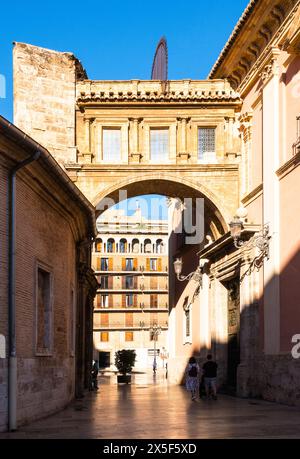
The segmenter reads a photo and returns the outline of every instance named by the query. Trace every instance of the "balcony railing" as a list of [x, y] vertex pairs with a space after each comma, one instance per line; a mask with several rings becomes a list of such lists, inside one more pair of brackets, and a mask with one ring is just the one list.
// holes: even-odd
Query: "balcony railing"
[[[152, 323], [146, 323], [142, 321], [138, 322], [134, 322], [133, 324], [125, 324], [121, 322], [115, 322], [105, 325], [94, 323], [94, 330], [115, 330], [119, 331], [124, 330], [128, 331], [129, 330], [141, 330], [150, 331], [154, 324]], [[157, 321], [155, 324], [160, 327], [164, 330], [168, 330], [168, 322], [164, 321], [166, 322], [161, 322], [157, 323]]]

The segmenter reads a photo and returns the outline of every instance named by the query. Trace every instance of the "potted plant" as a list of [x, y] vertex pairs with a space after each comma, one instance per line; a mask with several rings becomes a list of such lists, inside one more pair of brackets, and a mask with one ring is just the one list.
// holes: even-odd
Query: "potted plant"
[[115, 357], [115, 365], [117, 368], [119, 373], [120, 373], [117, 378], [118, 378], [118, 383], [124, 383], [129, 384], [131, 381], [131, 375], [132, 369], [134, 366], [136, 358], [136, 354], [135, 350], [121, 350], [116, 352]]

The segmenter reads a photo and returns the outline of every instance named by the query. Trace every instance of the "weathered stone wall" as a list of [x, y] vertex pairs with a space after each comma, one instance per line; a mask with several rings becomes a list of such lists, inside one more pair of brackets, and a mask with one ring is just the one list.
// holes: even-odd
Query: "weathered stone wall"
[[245, 396], [260, 398], [273, 402], [287, 404], [300, 407], [300, 390], [299, 386], [300, 370], [300, 360], [296, 360], [292, 358], [291, 353], [286, 355], [266, 356], [261, 355], [257, 360], [247, 362], [247, 372], [248, 376], [246, 381], [247, 389]]
[[76, 162], [75, 133], [75, 82], [84, 72], [78, 60], [70, 53], [62, 53], [22, 43], [15, 43], [13, 54], [14, 78], [14, 123], [22, 130], [48, 149], [62, 165], [65, 162]]

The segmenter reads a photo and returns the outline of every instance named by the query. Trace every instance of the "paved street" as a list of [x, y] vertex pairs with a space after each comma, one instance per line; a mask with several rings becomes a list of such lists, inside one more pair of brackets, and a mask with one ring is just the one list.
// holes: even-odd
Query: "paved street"
[[66, 438], [71, 439], [192, 439], [251, 438], [300, 438], [300, 409], [293, 408], [260, 401], [237, 399], [221, 395], [218, 401], [205, 401], [191, 402], [188, 395], [182, 387], [168, 387], [162, 375], [157, 377], [157, 381], [153, 383], [153, 375], [135, 375], [135, 385], [129, 386], [118, 386], [115, 382], [116, 377], [101, 377], [101, 387], [98, 393], [93, 392], [89, 394], [81, 401], [75, 401], [65, 410], [55, 415], [23, 427], [16, 433], [0, 434], [0, 439], [6, 438], [39, 439], [43, 438], [52, 439]]

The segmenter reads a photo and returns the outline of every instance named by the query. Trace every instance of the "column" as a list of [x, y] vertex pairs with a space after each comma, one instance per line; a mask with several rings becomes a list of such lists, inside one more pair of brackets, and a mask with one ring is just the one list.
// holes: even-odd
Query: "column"
[[181, 162], [186, 162], [190, 157], [190, 156], [187, 151], [187, 124], [189, 120], [188, 118], [177, 118], [178, 124], [178, 130], [180, 133], [180, 139], [179, 145], [180, 143], [180, 148], [178, 153], [178, 157]]
[[84, 118], [84, 128], [85, 142], [84, 151], [82, 154], [84, 164], [85, 163], [90, 163], [92, 162], [92, 158], [93, 156], [91, 150], [91, 123], [93, 120], [89, 118]]
[[130, 121], [131, 137], [130, 135], [131, 141], [131, 146], [130, 155], [132, 162], [136, 163], [140, 163], [141, 161], [142, 156], [140, 152], [139, 151], [139, 124], [141, 120], [142, 119], [136, 118], [132, 118], [128, 121]]

